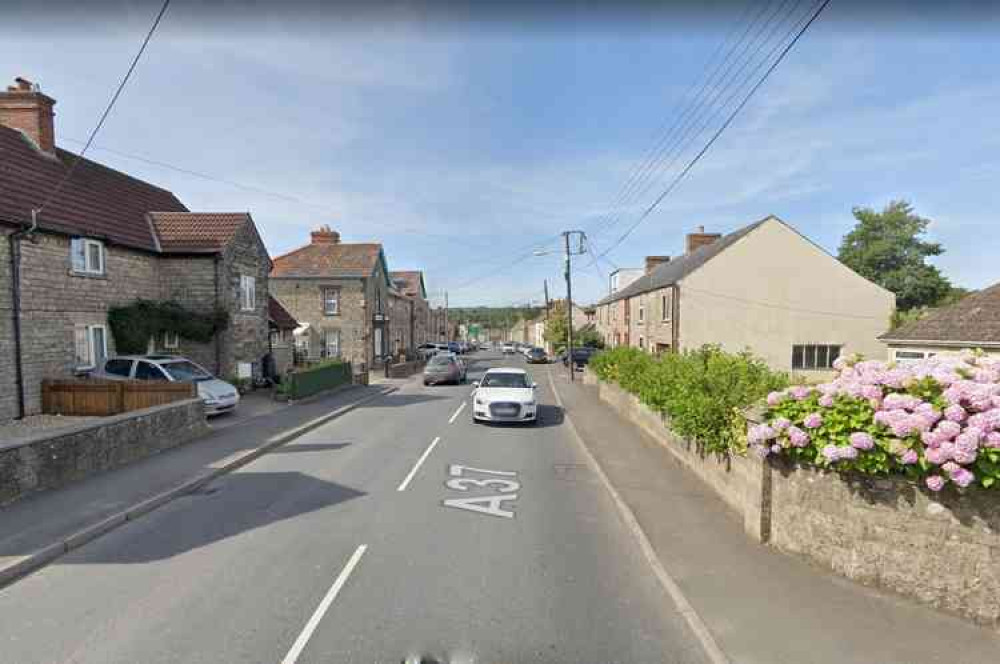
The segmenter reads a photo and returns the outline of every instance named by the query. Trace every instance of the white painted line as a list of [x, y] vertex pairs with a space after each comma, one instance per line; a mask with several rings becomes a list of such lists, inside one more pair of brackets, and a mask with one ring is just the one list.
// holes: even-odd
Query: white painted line
[[454, 422], [458, 416], [466, 406], [466, 402], [464, 400], [455, 412], [450, 418], [448, 422], [450, 424], [454, 423]]
[[[587, 447], [572, 421], [564, 412], [564, 421], [581, 449], [589, 465], [598, 477], [615, 504], [624, 523], [636, 539], [647, 561], [661, 585], [670, 597], [701, 645], [709, 661], [713, 664], [730, 664], [729, 660], [700, 616], [687, 599], [677, 583], [664, 567], [633, 512], [614, 487], [598, 462]], [[547, 370], [549, 380], [558, 406], [565, 411], [561, 397], [557, 390], [551, 371]]]
[[418, 460], [410, 472], [396, 490], [400, 492], [405, 491], [411, 481], [421, 466], [432, 451], [439, 441], [441, 437], [436, 437], [430, 444]]
[[367, 549], [367, 545], [360, 545], [355, 551], [330, 588], [314, 612], [291, 648], [283, 659], [281, 664], [295, 664], [318, 625], [346, 582], [352, 572]]

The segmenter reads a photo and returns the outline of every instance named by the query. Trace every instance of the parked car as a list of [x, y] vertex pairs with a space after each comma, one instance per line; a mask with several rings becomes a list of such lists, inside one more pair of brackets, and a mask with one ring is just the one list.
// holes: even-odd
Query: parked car
[[537, 419], [536, 386], [524, 370], [515, 368], [494, 368], [486, 371], [481, 381], [475, 382], [476, 388], [473, 394], [473, 422], [488, 421], [519, 422], [535, 423]]
[[95, 377], [114, 380], [153, 380], [174, 382], [191, 381], [195, 383], [198, 395], [202, 399], [207, 415], [215, 415], [234, 410], [239, 403], [240, 397], [236, 387], [214, 376], [202, 367], [184, 357], [167, 355], [131, 355], [117, 357], [106, 360], [103, 366], [91, 374]]
[[465, 381], [467, 377], [468, 368], [468, 364], [465, 359], [460, 356], [453, 353], [444, 353], [445, 356], [453, 358], [458, 364], [460, 368], [461, 372], [461, 380]]
[[502, 349], [503, 354], [513, 354], [515, 351], [515, 345], [511, 342], [504, 342]]
[[419, 357], [424, 360], [431, 358], [439, 352], [438, 345], [431, 343], [420, 344], [417, 350]]
[[[572, 352], [573, 361], [576, 368], [581, 368], [589, 363], [589, 359], [597, 350], [587, 347], [582, 347], [580, 348], [574, 348]], [[564, 353], [561, 358], [564, 366], [567, 366], [569, 357], [567, 353]]]
[[430, 359], [424, 369], [423, 374], [423, 381], [424, 385], [434, 385], [444, 383], [449, 383], [460, 384], [464, 378], [463, 375], [463, 369], [456, 356], [444, 354], [438, 354]]
[[526, 356], [527, 362], [534, 364], [548, 364], [548, 356], [545, 350], [539, 347], [534, 347]]
[[451, 341], [447, 343], [447, 350], [452, 353], [459, 354], [461, 353], [461, 348], [460, 344], [456, 341]]

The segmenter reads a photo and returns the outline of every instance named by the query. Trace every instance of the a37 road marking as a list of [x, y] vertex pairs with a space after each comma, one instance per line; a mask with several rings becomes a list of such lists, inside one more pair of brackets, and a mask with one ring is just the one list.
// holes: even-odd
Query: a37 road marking
[[450, 418], [448, 422], [450, 424], [454, 423], [455, 420], [465, 407], [467, 402], [463, 401], [458, 408]]
[[346, 582], [353, 570], [357, 565], [367, 549], [367, 545], [360, 545], [355, 551], [330, 588], [314, 612], [291, 648], [283, 659], [281, 664], [295, 664], [318, 625]]
[[429, 445], [413, 467], [410, 472], [399, 486], [397, 491], [401, 492], [406, 490], [407, 487], [421, 466], [432, 451], [439, 441], [441, 437], [436, 437]]
[[508, 478], [516, 478], [517, 473], [513, 471], [497, 471], [455, 464], [451, 464], [448, 469], [448, 474], [452, 477], [444, 483], [451, 490], [466, 492], [472, 487], [487, 488], [500, 493], [499, 495], [478, 496], [443, 500], [443, 506], [466, 510], [503, 518], [514, 518], [514, 511], [504, 509], [504, 501], [517, 501], [520, 483], [513, 479], [492, 478], [482, 479], [463, 477], [465, 471], [488, 475], [496, 475]]

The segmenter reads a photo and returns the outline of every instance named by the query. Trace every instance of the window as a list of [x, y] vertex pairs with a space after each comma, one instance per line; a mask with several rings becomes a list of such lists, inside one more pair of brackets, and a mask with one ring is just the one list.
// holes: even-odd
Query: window
[[340, 357], [340, 330], [328, 330], [325, 332], [324, 345], [324, 351], [325, 357], [332, 358]]
[[71, 257], [72, 271], [79, 274], [100, 275], [105, 274], [105, 259], [103, 243], [97, 240], [78, 238], [73, 238], [71, 242]]
[[323, 311], [324, 315], [329, 316], [334, 316], [339, 315], [339, 302], [340, 288], [324, 287], [322, 289]]
[[91, 369], [103, 366], [107, 357], [106, 330], [103, 325], [93, 325], [87, 326], [81, 325], [74, 328], [74, 361], [77, 369]]
[[894, 359], [899, 362], [910, 362], [924, 359], [928, 357], [932, 357], [936, 354], [934, 352], [912, 351], [894, 350]]
[[640, 301], [638, 308], [638, 323], [640, 324], [644, 323], [645, 318], [644, 313], [645, 309], [644, 304]]
[[187, 360], [179, 360], [181, 361], [169, 362], [161, 365], [160, 369], [176, 381], [193, 381], [197, 382], [211, 380], [213, 376], [197, 365]]
[[166, 377], [160, 368], [151, 363], [143, 361], [138, 361], [135, 370], [135, 378], [139, 380], [152, 380], [161, 381], [166, 380]]
[[833, 362], [840, 356], [841, 345], [793, 345], [792, 354], [792, 369], [832, 369]]
[[666, 294], [661, 295], [661, 321], [666, 321], [669, 319], [668, 302]]
[[242, 274], [240, 284], [241, 309], [244, 311], [252, 311], [256, 309], [255, 277]]
[[179, 346], [179, 337], [177, 333], [168, 331], [164, 332], [163, 339], [163, 348], [168, 349], [177, 349]]
[[127, 378], [130, 374], [133, 361], [125, 359], [113, 359], [107, 361], [104, 368], [104, 372], [108, 374], [119, 376]]
[[640, 350], [641, 349], [645, 349], [645, 346], [644, 337], [640, 336], [638, 341]]

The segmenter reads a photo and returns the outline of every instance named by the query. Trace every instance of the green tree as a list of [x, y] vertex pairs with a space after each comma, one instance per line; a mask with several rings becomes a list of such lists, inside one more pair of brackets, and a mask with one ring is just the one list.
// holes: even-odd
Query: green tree
[[[560, 353], [566, 351], [568, 330], [565, 300], [556, 300], [550, 310], [544, 336], [546, 342], [552, 345], [555, 352]], [[582, 347], [603, 348], [603, 340], [593, 324], [574, 329], [574, 347]]]
[[926, 258], [943, 254], [942, 245], [921, 239], [931, 221], [916, 215], [908, 201], [891, 201], [880, 213], [870, 208], [857, 207], [852, 210], [858, 224], [843, 238], [838, 257], [843, 263], [865, 277], [895, 293], [897, 298], [897, 307], [903, 311], [924, 306], [935, 306], [951, 293], [953, 287], [935, 266], [927, 264]]

